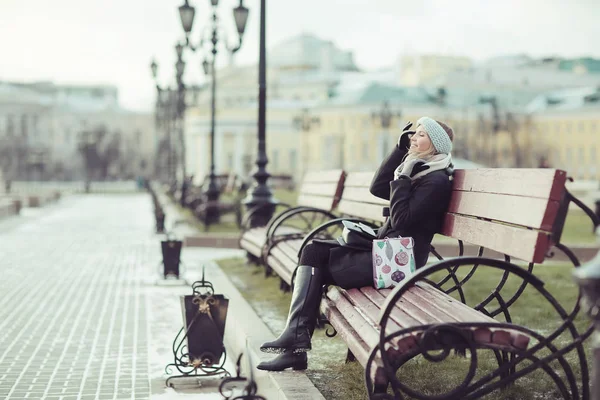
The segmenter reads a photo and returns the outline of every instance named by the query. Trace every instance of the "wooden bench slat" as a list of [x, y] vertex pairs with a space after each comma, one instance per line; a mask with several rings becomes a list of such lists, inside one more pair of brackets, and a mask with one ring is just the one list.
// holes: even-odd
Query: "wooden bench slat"
[[358, 187], [364, 187], [368, 190], [374, 176], [374, 172], [354, 172], [350, 173], [346, 176], [345, 185], [344, 183], [345, 188], [357, 186]]
[[534, 197], [559, 201], [563, 194], [566, 181], [566, 172], [561, 170], [551, 169], [526, 169], [522, 168], [516, 169], [491, 169], [456, 170], [454, 174], [453, 183], [453, 189], [474, 192], [482, 192]]
[[304, 182], [338, 182], [344, 171], [340, 169], [333, 169], [335, 170], [315, 171], [310, 171], [305, 174], [302, 180]]
[[275, 250], [275, 253], [270, 254], [267, 258], [268, 265], [276, 272], [279, 277], [289, 284], [291, 283], [292, 273], [293, 273], [293, 269], [290, 270], [288, 264], [286, 264], [286, 259], [279, 254]]
[[328, 211], [332, 209], [333, 204], [335, 201], [332, 197], [328, 197], [318, 196], [306, 194], [300, 194], [297, 200], [297, 204], [301, 206], [305, 206], [319, 208]]
[[440, 233], [444, 235], [506, 254], [528, 262], [541, 263], [544, 259], [547, 252], [550, 246], [550, 238], [548, 234], [540, 231], [523, 229], [512, 226], [485, 221], [453, 214], [446, 214], [445, 220], [442, 229]]
[[267, 231], [266, 227], [258, 227], [247, 230], [242, 236], [242, 239], [252, 243], [260, 244], [264, 244], [266, 241], [266, 231]]
[[450, 312], [460, 309], [465, 315], [468, 315], [468, 319], [476, 321], [479, 320], [482, 322], [490, 322], [493, 320], [482, 313], [468, 306], [437, 289], [431, 285], [425, 282], [418, 282], [415, 286], [415, 292], [419, 295], [427, 296], [432, 299], [436, 298], [448, 304], [447, 311]]
[[[413, 325], [406, 325], [401, 322], [402, 314], [406, 314], [413, 320], [417, 322], [416, 325], [433, 324], [438, 323], [439, 319], [420, 307], [419, 305], [415, 307], [413, 303], [408, 300], [403, 296], [392, 310], [390, 315], [392, 319], [394, 319], [402, 326], [406, 327], [415, 326]], [[387, 297], [390, 291], [383, 291], [379, 290], [380, 294], [380, 299], [377, 300], [380, 305], [380, 308], [384, 308]]]
[[366, 189], [361, 187], [345, 187], [343, 194], [343, 200], [355, 201], [365, 203], [370, 203], [374, 204], [379, 205], [380, 208], [384, 206], [389, 206], [389, 200], [385, 200], [380, 198], [373, 195]]
[[[432, 287], [427, 290], [422, 287], [416, 286], [410, 290], [410, 296], [416, 301], [426, 302], [436, 309], [438, 313], [447, 316], [457, 322], [493, 322], [493, 319], [486, 316], [469, 307], [438, 290]], [[440, 317], [440, 321], [445, 322], [450, 321]], [[439, 295], [433, 294], [438, 291]]]
[[370, 204], [366, 204], [359, 202], [350, 201], [342, 199], [338, 206], [338, 212], [349, 215], [361, 218], [368, 220], [378, 221], [383, 222], [385, 218], [382, 216], [383, 211], [381, 205]]
[[357, 331], [354, 330], [349, 323], [336, 307], [330, 299], [325, 298], [322, 304], [322, 311], [328, 320], [335, 328], [339, 336], [346, 344], [361, 365], [366, 365], [369, 355], [369, 348]]
[[304, 183], [300, 186], [299, 193], [304, 194], [311, 194], [321, 196], [331, 197], [335, 195], [338, 189], [338, 181], [334, 182], [316, 182]]
[[[400, 308], [396, 307], [392, 312], [392, 319], [398, 326], [402, 326], [407, 327], [419, 325], [420, 321], [412, 316], [408, 314]], [[361, 292], [380, 308], [385, 300], [383, 293], [379, 290], [372, 287], [361, 287]], [[372, 317], [377, 319], [379, 316], [379, 312]]]
[[261, 257], [262, 250], [262, 246], [257, 246], [256, 243], [251, 242], [246, 240], [243, 237], [241, 241], [240, 240], [240, 245], [245, 251], [249, 253], [253, 256], [259, 258]]
[[364, 318], [342, 293], [337, 287], [333, 287], [328, 293], [328, 298], [344, 317], [349, 324], [356, 332], [360, 332], [360, 336], [369, 348], [376, 346], [379, 340], [379, 334], [378, 329], [371, 321]]
[[539, 198], [507, 195], [499, 194], [453, 191], [448, 210], [448, 212], [452, 213], [478, 217], [539, 229], [551, 232], [554, 221], [559, 209], [559, 202]]
[[294, 260], [298, 260], [298, 252], [300, 248], [303, 241], [294, 239], [295, 240], [287, 240], [277, 243], [275, 247], [277, 247], [286, 253], [290, 259]]
[[[350, 289], [345, 291], [348, 299], [354, 306], [359, 308], [363, 313], [365, 318], [369, 319], [370, 323], [377, 327], [378, 322], [376, 319], [380, 312], [379, 304], [372, 301], [370, 297], [365, 294], [362, 289]], [[400, 325], [394, 321], [391, 321], [391, 329], [396, 330], [401, 329]]]

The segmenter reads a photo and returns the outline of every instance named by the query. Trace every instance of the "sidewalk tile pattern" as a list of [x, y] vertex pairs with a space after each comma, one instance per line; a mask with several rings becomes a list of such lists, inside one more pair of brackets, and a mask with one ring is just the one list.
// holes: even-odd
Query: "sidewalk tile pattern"
[[0, 399], [145, 399], [150, 397], [148, 350], [149, 334], [147, 321], [149, 304], [141, 287], [143, 276], [149, 274], [156, 257], [156, 238], [153, 234], [149, 196], [143, 194], [127, 195], [96, 195], [65, 198], [51, 210], [6, 230], [0, 227]]

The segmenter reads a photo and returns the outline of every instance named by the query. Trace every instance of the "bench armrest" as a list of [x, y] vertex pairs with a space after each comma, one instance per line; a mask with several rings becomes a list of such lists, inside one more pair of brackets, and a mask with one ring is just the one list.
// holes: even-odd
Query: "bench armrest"
[[[261, 209], [267, 206], [273, 206], [272, 204], [260, 204], [251, 208], [245, 213], [243, 217], [240, 225], [241, 227], [242, 233], [246, 231], [250, 228], [248, 225], [254, 215], [254, 214], [258, 213]], [[282, 206], [288, 209], [292, 207], [289, 204], [281, 202], [279, 202], [274, 206], [276, 207]], [[272, 221], [280, 215], [278, 214], [270, 221]]]
[[283, 225], [287, 221], [293, 218], [303, 218], [301, 214], [320, 214], [331, 219], [335, 219], [337, 217], [329, 211], [313, 207], [295, 207], [285, 211], [275, 220], [270, 225], [267, 231], [267, 243], [272, 243], [272, 240], [275, 238], [277, 229]]

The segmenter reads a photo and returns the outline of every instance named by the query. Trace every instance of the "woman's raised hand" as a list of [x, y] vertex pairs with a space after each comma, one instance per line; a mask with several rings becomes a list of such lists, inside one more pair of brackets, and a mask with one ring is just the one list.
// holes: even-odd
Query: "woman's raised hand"
[[398, 141], [397, 145], [399, 149], [404, 150], [408, 149], [408, 148], [410, 144], [410, 140], [411, 136], [416, 132], [414, 130], [410, 130], [413, 124], [409, 121], [403, 129], [403, 131], [398, 140]]

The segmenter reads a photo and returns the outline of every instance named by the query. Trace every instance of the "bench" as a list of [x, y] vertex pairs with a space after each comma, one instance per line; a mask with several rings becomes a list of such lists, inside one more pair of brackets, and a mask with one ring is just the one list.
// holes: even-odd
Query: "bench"
[[[292, 207], [284, 202], [277, 205], [286, 208], [274, 216], [266, 226], [249, 228], [249, 223], [254, 212], [261, 212], [259, 208], [249, 210], [244, 218], [243, 227], [239, 243], [241, 248], [247, 252], [248, 258], [252, 262], [265, 264], [267, 274], [274, 272], [282, 278], [282, 289], [287, 289], [293, 272], [297, 265], [297, 261], [290, 262], [290, 258], [286, 255], [285, 242], [300, 243], [303, 237], [314, 228], [335, 217], [332, 212], [336, 207], [340, 197], [344, 182], [345, 174], [343, 170], [327, 170], [325, 171], [314, 171], [306, 173], [300, 186], [296, 206]], [[294, 256], [297, 252], [292, 251], [289, 255]]]
[[[589, 398], [589, 377], [582, 341], [590, 335], [592, 328], [580, 333], [572, 323], [578, 312], [567, 313], [544, 287], [544, 283], [533, 274], [534, 265], [543, 262], [553, 248], [566, 254], [575, 266], [579, 265], [578, 257], [559, 241], [570, 203], [574, 203], [586, 212], [596, 227], [599, 222], [594, 213], [565, 189], [566, 172], [552, 169], [477, 169], [455, 171], [451, 201], [440, 235], [458, 240], [458, 256], [443, 260], [432, 245], [432, 253], [439, 261], [429, 263], [408, 280], [394, 289], [377, 290], [372, 287], [347, 290], [331, 286], [324, 294], [321, 310], [334, 330], [329, 336], [338, 334], [348, 346], [348, 360], [357, 360], [365, 369], [366, 388], [371, 398], [392, 398], [384, 394], [390, 386], [395, 398], [409, 397], [447, 399], [477, 398], [509, 384], [532, 370], [541, 369], [552, 378], [564, 398]], [[420, 355], [427, 361], [438, 362], [445, 360], [451, 350], [470, 356], [465, 361], [470, 367], [463, 382], [447, 393], [424, 394], [417, 392], [397, 375], [403, 364]], [[344, 216], [377, 225], [383, 223], [382, 208], [389, 203], [371, 195], [368, 190], [373, 173], [350, 173], [346, 178], [344, 190], [337, 211]], [[512, 307], [527, 286], [540, 294], [555, 308], [557, 321], [564, 321], [556, 331], [539, 333], [512, 322], [511, 312], [519, 307]], [[478, 270], [490, 268], [500, 271], [499, 282], [489, 295], [475, 301], [465, 298], [465, 290]], [[499, 367], [490, 375], [496, 379], [482, 380], [474, 379], [477, 369], [478, 351], [492, 351]], [[563, 331], [568, 331], [571, 341], [567, 348], [576, 353], [579, 365], [573, 366], [562, 357], [565, 352], [556, 350], [555, 339]], [[339, 231], [342, 218], [326, 222], [306, 236], [298, 248], [335, 228]], [[479, 246], [478, 254], [471, 256], [464, 255], [464, 242]], [[517, 279], [517, 289], [506, 295], [503, 289], [508, 279]], [[540, 350], [552, 350], [553, 355], [539, 362]], [[526, 268], [515, 265], [511, 257], [526, 262]], [[582, 372], [579, 384], [573, 372], [578, 369]], [[490, 250], [502, 257], [491, 257], [484, 253]], [[534, 361], [534, 367], [528, 368], [523, 361]], [[551, 360], [558, 360], [559, 364], [548, 366]]]

